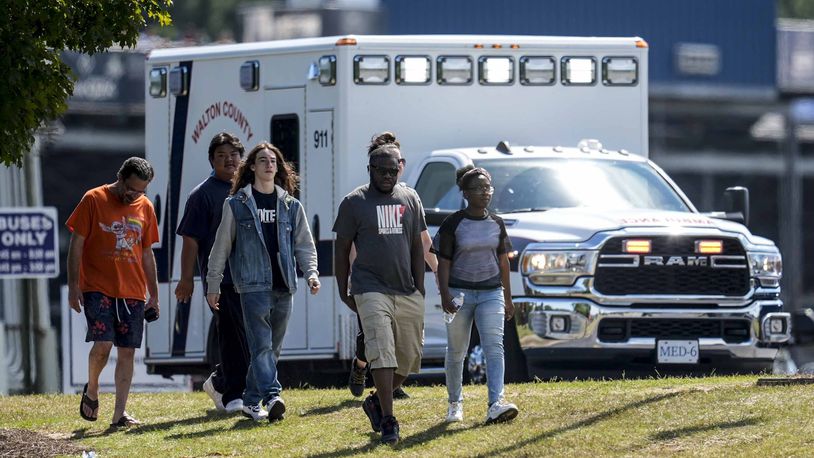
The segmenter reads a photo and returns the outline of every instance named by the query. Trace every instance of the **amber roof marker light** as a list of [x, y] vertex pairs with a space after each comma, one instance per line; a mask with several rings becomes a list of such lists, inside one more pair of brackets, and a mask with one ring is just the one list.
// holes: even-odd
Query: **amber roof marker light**
[[337, 46], [348, 46], [357, 45], [357, 41], [356, 38], [350, 37], [344, 37], [337, 40], [336, 45]]

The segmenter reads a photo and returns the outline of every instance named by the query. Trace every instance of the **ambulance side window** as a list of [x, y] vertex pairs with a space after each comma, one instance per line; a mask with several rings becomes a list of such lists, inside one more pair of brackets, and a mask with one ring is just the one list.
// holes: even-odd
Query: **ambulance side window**
[[[271, 143], [280, 149], [286, 162], [290, 162], [296, 171], [301, 170], [300, 163], [299, 136], [299, 117], [295, 114], [282, 114], [271, 117]], [[298, 188], [294, 195], [295, 198], [300, 198]]]
[[425, 211], [428, 225], [438, 225], [449, 214], [462, 208], [463, 200], [455, 182], [455, 166], [447, 162], [431, 162], [425, 166], [416, 184], [415, 188], [421, 198]]

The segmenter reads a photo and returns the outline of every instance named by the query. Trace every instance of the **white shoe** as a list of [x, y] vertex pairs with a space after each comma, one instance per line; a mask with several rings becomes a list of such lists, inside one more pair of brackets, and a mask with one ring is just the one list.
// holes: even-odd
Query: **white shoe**
[[268, 402], [266, 406], [268, 413], [268, 418], [269, 422], [274, 422], [283, 419], [286, 408], [284, 400], [279, 396], [275, 396]]
[[230, 414], [241, 412], [243, 408], [243, 402], [241, 398], [236, 398], [225, 405], [225, 411]]
[[214, 387], [212, 379], [213, 379], [213, 375], [210, 375], [208, 379], [203, 383], [203, 389], [209, 396], [212, 400], [217, 410], [222, 412], [226, 410], [223, 404], [222, 399], [223, 395], [217, 391]]
[[242, 415], [255, 421], [259, 421], [264, 420], [268, 417], [268, 412], [259, 405], [244, 405], [242, 408]]
[[500, 399], [488, 408], [486, 419], [486, 424], [501, 422], [505, 422], [514, 419], [518, 414], [518, 408], [514, 404], [506, 402], [504, 399]]
[[457, 422], [461, 422], [463, 419], [463, 405], [462, 400], [458, 402], [449, 402], [448, 411], [446, 419], [447, 423]]

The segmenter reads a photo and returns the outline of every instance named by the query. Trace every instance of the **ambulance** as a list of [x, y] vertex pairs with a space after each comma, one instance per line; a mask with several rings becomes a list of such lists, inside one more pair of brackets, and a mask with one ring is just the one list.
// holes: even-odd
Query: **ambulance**
[[[446, 216], [465, 205], [454, 183], [454, 169], [469, 164], [486, 167], [494, 176], [493, 210], [505, 218], [512, 241], [512, 292], [520, 314], [506, 333], [508, 379], [527, 379], [532, 364], [597, 360], [619, 364], [641, 361], [651, 364], [703, 365], [714, 355], [745, 362], [765, 363], [774, 357], [776, 344], [788, 338], [789, 322], [779, 299], [780, 256], [772, 241], [752, 235], [742, 223], [748, 209], [744, 190], [730, 192], [739, 207], [714, 215], [701, 215], [671, 179], [648, 159], [647, 43], [639, 37], [561, 37], [482, 35], [417, 35], [413, 36], [347, 36], [153, 50], [146, 59], [146, 155], [157, 171], [149, 192], [158, 216], [162, 241], [156, 247], [162, 309], [161, 318], [146, 328], [147, 362], [149, 371], [166, 375], [205, 372], [217, 361], [216, 331], [198, 277], [191, 304], [177, 304], [173, 292], [180, 277], [181, 238], [174, 234], [190, 190], [211, 174], [206, 152], [210, 137], [223, 130], [237, 135], [248, 149], [266, 139], [279, 147], [301, 176], [300, 194], [317, 247], [322, 288], [317, 296], [298, 290], [280, 359], [309, 372], [345, 372], [354, 353], [357, 318], [338, 298], [333, 270], [333, 223], [340, 200], [355, 187], [368, 182], [366, 147], [373, 134], [392, 130], [400, 141], [407, 164], [404, 180], [420, 194], [432, 234]], [[437, 374], [442, 372], [446, 335], [434, 275], [427, 274], [423, 373]], [[472, 379], [483, 378], [482, 353], [474, 341], [467, 368]]]

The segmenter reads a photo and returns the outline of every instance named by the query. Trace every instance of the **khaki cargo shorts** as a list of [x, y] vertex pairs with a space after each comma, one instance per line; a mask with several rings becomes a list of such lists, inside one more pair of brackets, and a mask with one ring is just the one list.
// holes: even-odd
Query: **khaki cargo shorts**
[[408, 296], [377, 293], [365, 293], [354, 296], [365, 337], [365, 355], [371, 369], [394, 368], [396, 374], [404, 376], [419, 372], [423, 346], [424, 312], [424, 297], [417, 291]]

